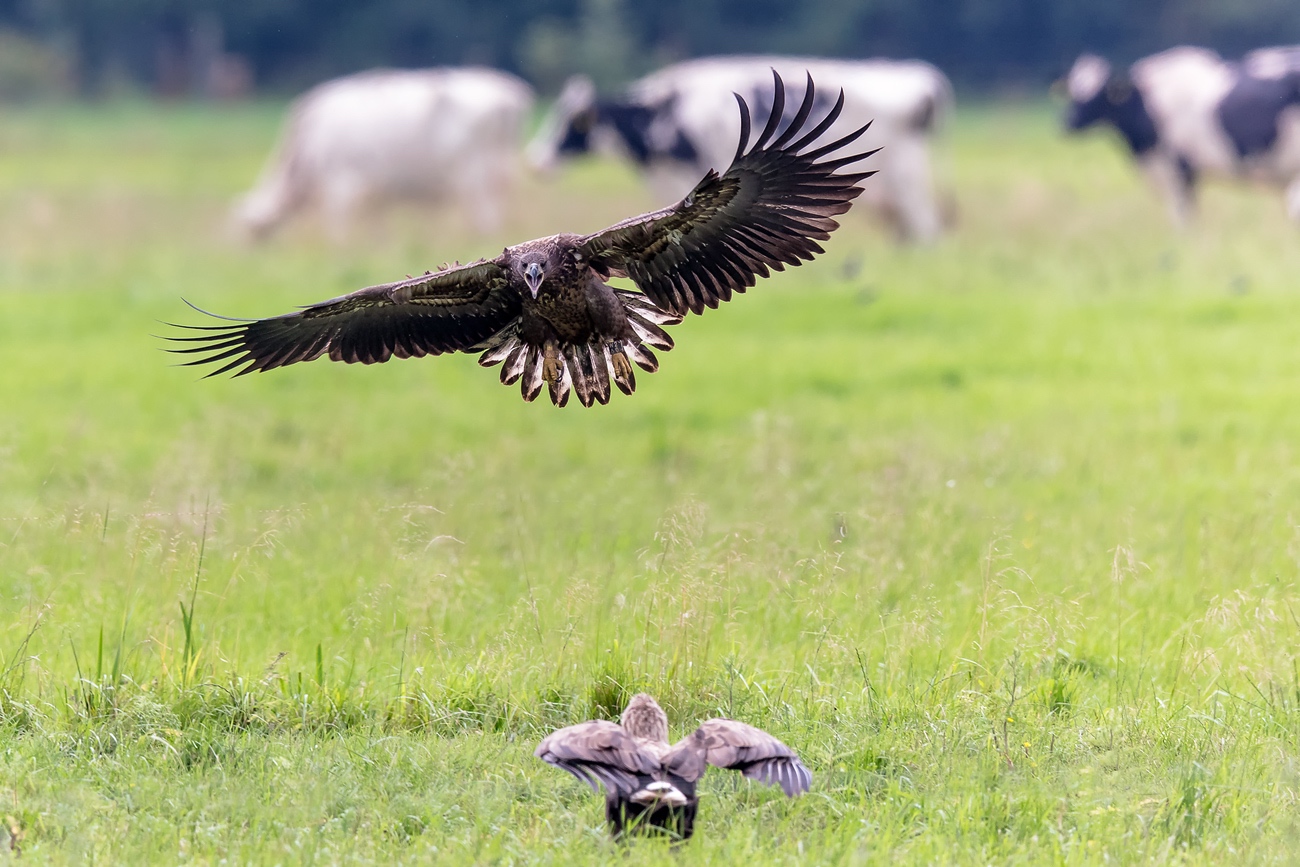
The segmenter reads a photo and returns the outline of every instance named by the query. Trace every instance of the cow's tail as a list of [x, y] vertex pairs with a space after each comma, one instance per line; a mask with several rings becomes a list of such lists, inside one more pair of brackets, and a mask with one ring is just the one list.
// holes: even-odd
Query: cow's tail
[[254, 187], [237, 201], [233, 210], [232, 221], [238, 232], [248, 239], [259, 241], [269, 237], [287, 217], [302, 204], [304, 185], [300, 176], [301, 143], [297, 141], [298, 113], [294, 112], [262, 171]]

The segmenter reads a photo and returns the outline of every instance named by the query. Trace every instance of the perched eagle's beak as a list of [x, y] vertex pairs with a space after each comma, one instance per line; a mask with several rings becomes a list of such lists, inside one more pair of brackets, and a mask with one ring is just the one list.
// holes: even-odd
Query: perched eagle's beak
[[544, 278], [544, 272], [542, 266], [537, 263], [530, 263], [526, 268], [524, 274], [525, 280], [533, 298], [537, 298], [540, 286]]
[[630, 796], [629, 800], [634, 803], [645, 805], [654, 805], [661, 804], [672, 807], [680, 807], [686, 804], [688, 800], [684, 794], [669, 782], [657, 781], [652, 783]]

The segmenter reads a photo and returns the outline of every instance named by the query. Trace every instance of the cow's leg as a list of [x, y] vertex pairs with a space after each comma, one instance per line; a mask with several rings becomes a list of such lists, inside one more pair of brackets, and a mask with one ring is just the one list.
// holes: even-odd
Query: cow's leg
[[1291, 181], [1286, 190], [1286, 206], [1288, 215], [1293, 221], [1300, 222], [1300, 176], [1298, 176]]
[[359, 178], [347, 173], [338, 173], [327, 180], [321, 192], [321, 205], [326, 231], [331, 240], [336, 243], [344, 243], [350, 238], [354, 219], [366, 196], [366, 186]]
[[883, 183], [887, 189], [883, 208], [892, 219], [902, 241], [928, 243], [937, 240], [942, 231], [942, 219], [934, 191], [929, 150], [925, 141], [909, 137], [892, 144], [887, 167], [867, 183]]
[[1144, 157], [1141, 164], [1143, 171], [1164, 200], [1174, 224], [1181, 229], [1186, 228], [1195, 211], [1195, 176], [1189, 164], [1184, 160], [1165, 153], [1157, 153]]

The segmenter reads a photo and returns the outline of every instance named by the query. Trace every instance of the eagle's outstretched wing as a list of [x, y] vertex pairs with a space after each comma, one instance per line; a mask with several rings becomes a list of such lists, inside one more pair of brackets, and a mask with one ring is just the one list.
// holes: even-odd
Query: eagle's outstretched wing
[[603, 784], [607, 792], [624, 801], [640, 789], [647, 778], [659, 769], [657, 757], [643, 749], [620, 725], [606, 721], [590, 721], [557, 730], [545, 738], [536, 749], [535, 756], [566, 771], [598, 792], [598, 783]]
[[689, 736], [678, 743], [663, 759], [664, 767], [692, 782], [703, 775], [707, 765], [739, 771], [746, 777], [770, 785], [779, 784], [785, 794], [792, 797], [808, 790], [811, 784], [811, 773], [788, 746], [766, 732], [735, 720], [716, 718], [704, 722]]
[[661, 309], [683, 316], [688, 310], [699, 313], [754, 285], [757, 277], [812, 259], [839, 224], [832, 218], [847, 211], [862, 189], [856, 184], [874, 172], [839, 172], [874, 153], [833, 156], [864, 134], [869, 124], [831, 143], [809, 149], [836, 121], [844, 105], [843, 91], [826, 117], [809, 131], [803, 132], [814, 102], [814, 85], [810, 74], [802, 104], [788, 126], [777, 135], [785, 105], [784, 84], [774, 70], [774, 103], [769, 119], [753, 146], [749, 148], [750, 114], [744, 99], [737, 94], [742, 123], [740, 142], [733, 163], [722, 176], [711, 170], [687, 197], [671, 207], [624, 221], [581, 240], [579, 251], [598, 273], [628, 277]]
[[521, 298], [509, 283], [509, 273], [500, 261], [480, 261], [393, 283], [373, 286], [278, 317], [211, 326], [177, 326], [204, 332], [201, 336], [168, 338], [185, 346], [169, 351], [199, 356], [185, 365], [224, 364], [208, 376], [233, 371], [237, 376], [256, 371], [263, 371], [328, 355], [331, 360], [367, 364], [383, 362], [394, 356], [402, 358], [472, 350], [512, 324], [521, 310]]

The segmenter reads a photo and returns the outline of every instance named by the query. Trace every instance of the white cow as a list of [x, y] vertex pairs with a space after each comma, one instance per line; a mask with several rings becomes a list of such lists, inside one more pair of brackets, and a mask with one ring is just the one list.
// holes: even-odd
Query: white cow
[[1300, 54], [1293, 49], [1265, 49], [1247, 56], [1240, 64], [1225, 62], [1218, 54], [1203, 48], [1179, 47], [1139, 60], [1127, 70], [1114, 70], [1104, 59], [1088, 54], [1077, 60], [1067, 80], [1071, 104], [1065, 124], [1073, 131], [1106, 122], [1118, 131], [1141, 166], [1166, 199], [1173, 219], [1181, 226], [1192, 212], [1196, 182], [1203, 175], [1246, 179], [1286, 188], [1287, 209], [1292, 218], [1300, 221]]
[[631, 84], [621, 100], [598, 100], [589, 80], [572, 79], [528, 147], [530, 160], [535, 167], [546, 170], [562, 158], [596, 149], [615, 148], [644, 168], [657, 198], [666, 203], [682, 196], [710, 168], [724, 170], [733, 159], [741, 125], [734, 93], [744, 96], [759, 128], [771, 112], [774, 68], [787, 83], [787, 115], [793, 115], [803, 93], [807, 73], [812, 75], [818, 96], [814, 117], [830, 108], [842, 88], [846, 96], [843, 114], [821, 141], [829, 141], [871, 120], [874, 126], [861, 141], [863, 148], [884, 147], [870, 165], [880, 173], [864, 182], [862, 200], [883, 214], [904, 240], [931, 241], [941, 235], [943, 223], [936, 194], [931, 155], [932, 136], [954, 105], [951, 84], [937, 68], [919, 61], [853, 61], [771, 56], [741, 56], [698, 59], [670, 66]]
[[375, 70], [336, 79], [313, 88], [294, 102], [282, 137], [255, 188], [238, 203], [235, 217], [253, 237], [265, 237], [296, 211], [309, 207], [320, 208], [332, 237], [344, 238], [359, 208], [402, 200], [429, 201], [456, 200], [477, 232], [490, 233], [500, 226], [505, 196], [517, 178], [520, 144], [534, 99], [529, 85], [514, 76], [487, 68], [446, 68], [422, 70]]

